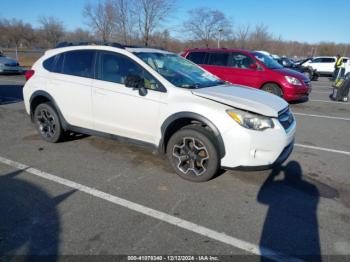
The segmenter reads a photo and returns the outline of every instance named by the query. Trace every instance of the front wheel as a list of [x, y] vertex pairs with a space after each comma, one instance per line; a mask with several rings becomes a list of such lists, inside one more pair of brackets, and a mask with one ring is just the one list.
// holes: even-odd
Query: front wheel
[[283, 97], [283, 93], [281, 89], [277, 84], [269, 83], [267, 84], [265, 84], [262, 88], [262, 90], [276, 95], [280, 97]]
[[190, 126], [182, 129], [175, 133], [170, 139], [167, 146], [167, 157], [172, 167], [179, 176], [187, 180], [195, 182], [202, 182], [207, 181], [214, 177], [219, 170], [220, 164], [219, 156], [213, 134], [205, 128], [197, 126]]

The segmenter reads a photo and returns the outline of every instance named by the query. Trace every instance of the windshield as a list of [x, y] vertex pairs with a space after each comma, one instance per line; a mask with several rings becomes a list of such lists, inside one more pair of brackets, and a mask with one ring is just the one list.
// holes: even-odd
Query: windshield
[[138, 53], [133, 53], [137, 56], [150, 66], [161, 75], [175, 86], [185, 88], [200, 88], [214, 86], [219, 85], [225, 83], [215, 76], [205, 71], [198, 66], [184, 58], [180, 57], [179, 55], [168, 53], [158, 53], [142, 52]]
[[281, 65], [271, 57], [267, 55], [263, 54], [259, 52], [253, 52], [253, 55], [264, 64], [267, 68], [272, 69], [280, 69], [284, 67]]

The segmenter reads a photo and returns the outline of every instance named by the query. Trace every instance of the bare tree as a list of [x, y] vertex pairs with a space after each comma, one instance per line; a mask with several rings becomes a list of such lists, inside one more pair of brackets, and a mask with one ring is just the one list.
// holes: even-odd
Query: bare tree
[[267, 50], [270, 48], [269, 45], [271, 41], [273, 38], [269, 31], [267, 26], [263, 24], [259, 24], [255, 26], [254, 31], [251, 32], [250, 37], [250, 47], [248, 48], [252, 49]]
[[133, 6], [133, 14], [137, 17], [138, 21], [139, 31], [144, 44], [147, 46], [149, 45], [150, 37], [153, 31], [159, 27], [160, 25], [174, 8], [174, 1], [168, 0], [135, 0]]
[[250, 27], [250, 25], [248, 24], [246, 25], [242, 25], [238, 26], [238, 27], [235, 33], [235, 37], [236, 43], [238, 48], [242, 48], [242, 49], [246, 47], [248, 39], [249, 39]]
[[109, 41], [112, 35], [116, 28], [116, 13], [114, 3], [110, 0], [105, 0], [104, 2], [100, 2], [95, 5], [87, 4], [83, 10], [83, 14], [86, 18], [90, 26], [97, 35], [99, 37], [104, 41]]
[[84, 30], [80, 28], [76, 28], [73, 32], [67, 32], [64, 38], [65, 41], [72, 42], [77, 42], [92, 41], [94, 40], [94, 36], [91, 35], [89, 31]]
[[137, 19], [136, 18], [133, 14], [132, 9], [133, 1], [129, 0], [115, 0], [113, 1], [116, 18], [116, 28], [117, 32], [120, 36], [121, 39], [124, 44], [130, 44], [135, 30], [135, 24], [137, 23]]
[[212, 39], [218, 39], [221, 33], [224, 39], [231, 31], [231, 26], [229, 21], [223, 12], [217, 10], [213, 10], [206, 8], [199, 8], [195, 9], [189, 11], [190, 18], [184, 22], [184, 28], [194, 39], [202, 41], [208, 46]]
[[16, 50], [16, 57], [18, 60], [18, 48], [21, 47], [25, 46], [29, 44], [32, 44], [32, 42], [35, 38], [34, 31], [31, 25], [27, 23], [25, 23], [21, 20], [13, 19], [11, 20], [3, 20], [0, 27], [1, 29], [1, 34], [3, 39], [6, 40], [8, 45], [10, 46], [14, 46]]
[[65, 30], [62, 22], [57, 19], [53, 17], [44, 17], [44, 16], [39, 18], [39, 22], [41, 26], [41, 33], [48, 46], [51, 47], [56, 46], [65, 34]]

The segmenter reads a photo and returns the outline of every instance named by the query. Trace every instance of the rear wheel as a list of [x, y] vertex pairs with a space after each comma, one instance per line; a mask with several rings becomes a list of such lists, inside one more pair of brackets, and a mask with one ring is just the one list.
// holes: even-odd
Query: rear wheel
[[48, 103], [43, 103], [38, 105], [35, 109], [34, 114], [34, 121], [36, 125], [37, 129], [39, 133], [43, 139], [49, 142], [55, 143], [62, 139], [64, 134], [64, 132], [62, 128], [60, 120], [56, 111], [51, 103], [47, 102]]
[[262, 88], [262, 90], [276, 95], [280, 97], [283, 97], [283, 93], [281, 89], [277, 84], [269, 83], [267, 84], [265, 84]]
[[220, 163], [218, 152], [213, 134], [205, 128], [197, 126], [190, 126], [182, 129], [175, 133], [170, 139], [167, 146], [167, 157], [172, 167], [179, 176], [187, 180], [195, 182], [200, 182], [207, 181], [214, 177], [219, 169]]

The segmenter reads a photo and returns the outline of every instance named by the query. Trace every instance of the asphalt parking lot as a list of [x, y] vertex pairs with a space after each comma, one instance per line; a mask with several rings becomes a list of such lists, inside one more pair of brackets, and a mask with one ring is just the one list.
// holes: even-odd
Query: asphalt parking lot
[[313, 84], [313, 90], [308, 102], [290, 104], [298, 123], [296, 146], [291, 156], [280, 169], [256, 172], [228, 171], [207, 183], [193, 183], [183, 180], [173, 173], [165, 160], [145, 149], [92, 136], [78, 136], [60, 144], [49, 144], [40, 139], [25, 112], [22, 100], [22, 88], [24, 81], [23, 76], [0, 76], [0, 255], [28, 254], [47, 255], [102, 255], [128, 254], [133, 255], [186, 255], [221, 254], [231, 255], [262, 254], [284, 260], [284, 256], [319, 261], [316, 257], [312, 258], [304, 255], [321, 255], [325, 258], [331, 255], [350, 255], [350, 103], [330, 102], [331, 83], [325, 76]]

